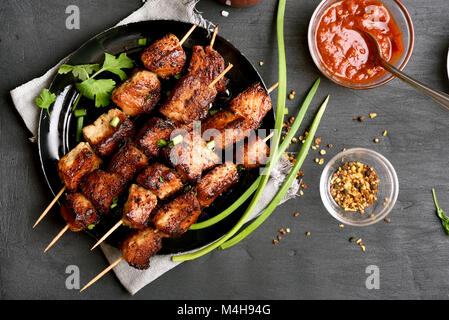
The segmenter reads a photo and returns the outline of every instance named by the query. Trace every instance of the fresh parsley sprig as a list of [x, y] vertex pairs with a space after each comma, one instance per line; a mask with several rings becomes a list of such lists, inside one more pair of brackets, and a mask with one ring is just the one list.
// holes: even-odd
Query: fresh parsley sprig
[[54, 103], [56, 99], [56, 95], [53, 93], [52, 93], [47, 89], [43, 89], [39, 97], [36, 98], [35, 101], [38, 107], [46, 110], [48, 115], [50, 116], [50, 114], [49, 107]]
[[85, 96], [87, 98], [95, 101], [95, 106], [100, 107], [107, 106], [110, 101], [110, 95], [117, 83], [111, 79], [95, 79], [95, 77], [104, 72], [109, 72], [118, 75], [122, 81], [126, 79], [127, 75], [122, 69], [132, 68], [134, 64], [132, 59], [130, 59], [124, 52], [117, 57], [111, 54], [105, 53], [105, 58], [101, 68], [99, 64], [95, 64], [71, 65], [63, 64], [58, 71], [59, 74], [66, 74], [71, 72], [75, 78], [82, 82], [76, 84], [76, 86], [81, 95]]
[[441, 221], [443, 227], [446, 233], [449, 235], [449, 218], [445, 213], [439, 206], [434, 189], [432, 189], [433, 196], [435, 205], [437, 210], [437, 214]]

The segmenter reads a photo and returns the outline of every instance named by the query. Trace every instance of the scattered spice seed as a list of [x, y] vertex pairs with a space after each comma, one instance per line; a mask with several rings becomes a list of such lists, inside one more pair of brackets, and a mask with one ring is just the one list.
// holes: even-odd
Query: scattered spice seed
[[379, 143], [379, 139], [377, 138], [375, 138], [374, 141], [375, 143]]
[[324, 156], [325, 154], [326, 156], [326, 152], [323, 148], [320, 152], [320, 154]]
[[259, 64], [261, 66], [265, 65], [264, 64], [264, 61], [260, 61]]
[[317, 163], [319, 163], [320, 159], [319, 161], [319, 158], [315, 158], [314, 162], [315, 161]]
[[287, 228], [286, 231], [288, 233], [292, 232], [291, 231], [290, 228]]
[[384, 130], [382, 134], [382, 136], [386, 136], [387, 134], [387, 130]]
[[377, 117], [377, 113], [370, 113], [369, 116], [371, 119], [375, 119], [373, 118]]
[[294, 215], [296, 217], [300, 215], [300, 213], [299, 212], [295, 212]]
[[319, 165], [323, 165], [325, 161], [322, 157], [319, 161]]
[[286, 230], [285, 232], [284, 228], [282, 228], [278, 231], [284, 235], [286, 234]]
[[339, 224], [340, 229], [341, 228], [344, 228], [344, 225], [343, 224]]
[[299, 193], [302, 197], [304, 194], [303, 190], [300, 190]]
[[315, 144], [318, 145], [321, 143], [322, 139], [318, 137], [316, 138], [315, 139]]
[[358, 119], [359, 122], [363, 122], [365, 119], [365, 117], [363, 116], [359, 116]]
[[360, 244], [362, 241], [362, 239], [360, 238], [355, 242], [358, 244]]
[[293, 137], [291, 141], [293, 142], [291, 143], [297, 143], [298, 141], [299, 140], [295, 137]]
[[310, 236], [312, 234], [310, 232], [306, 232], [306, 236]]
[[294, 94], [289, 94], [288, 97], [290, 100], [293, 100], [295, 96]]
[[276, 239], [274, 239], [273, 242], [273, 244], [276, 244], [274, 245], [278, 244], [279, 241]]
[[386, 218], [383, 220], [387, 223], [390, 223], [391, 221], [391, 219], [390, 218]]
[[332, 144], [328, 144], [328, 148], [332, 148], [334, 146]]
[[375, 216], [372, 212], [370, 215], [370, 218], [374, 218]]
[[357, 241], [356, 240], [354, 237], [350, 237], [352, 238], [349, 238], [349, 242], [353, 243]]
[[365, 246], [363, 245], [361, 245], [362, 251], [365, 252], [366, 250]]
[[277, 238], [278, 242], [279, 241], [282, 239], [281, 235], [278, 235]]

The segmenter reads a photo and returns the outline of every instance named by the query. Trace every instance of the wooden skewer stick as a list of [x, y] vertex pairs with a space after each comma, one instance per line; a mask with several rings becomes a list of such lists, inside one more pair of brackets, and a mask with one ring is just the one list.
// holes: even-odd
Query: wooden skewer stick
[[69, 228], [69, 224], [67, 224], [57, 235], [50, 243], [46, 248], [44, 251], [45, 254], [62, 236]]
[[264, 137], [263, 142], [266, 142], [273, 137], [274, 133], [274, 131], [269, 134], [271, 135], [268, 135], [265, 139]]
[[99, 240], [98, 241], [90, 250], [92, 251], [93, 250], [100, 244], [111, 234], [119, 227], [123, 224], [123, 220], [120, 220]]
[[197, 26], [195, 23], [184, 36], [180, 41], [180, 42], [181, 47], [182, 45], [188, 38], [195, 29]]
[[64, 186], [47, 207], [45, 210], [37, 220], [33, 226], [33, 230], [47, 214], [53, 206], [61, 196], [64, 192], [66, 190], [66, 186]]
[[277, 81], [276, 83], [271, 86], [267, 91], [268, 95], [269, 94], [277, 88], [279, 84]]
[[213, 88], [218, 81], [234, 66], [231, 64], [229, 64], [228, 67], [209, 84], [209, 88]]
[[212, 48], [214, 44], [216, 37], [216, 36], [218, 32], [219, 27], [217, 24], [214, 29], [214, 33], [213, 33], [211, 41], [209, 47]]
[[81, 289], [80, 292], [84, 291], [86, 289], [98, 280], [112, 269], [123, 260], [124, 260], [124, 257], [121, 257], [115, 261], [109, 266], [94, 278]]

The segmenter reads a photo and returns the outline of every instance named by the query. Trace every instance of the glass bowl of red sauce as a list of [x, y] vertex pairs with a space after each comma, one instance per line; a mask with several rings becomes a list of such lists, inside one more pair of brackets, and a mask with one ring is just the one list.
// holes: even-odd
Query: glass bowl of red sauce
[[394, 76], [387, 72], [383, 68], [376, 65], [373, 57], [376, 49], [371, 47], [370, 42], [365, 40], [360, 30], [366, 31], [375, 36], [381, 46], [384, 57], [388, 61], [401, 70], [405, 67], [411, 56], [414, 44], [414, 29], [409, 13], [399, 0], [323, 0], [318, 6], [313, 14], [309, 25], [308, 36], [308, 44], [311, 55], [319, 70], [332, 81], [342, 86], [354, 89], [371, 89], [382, 85], [392, 80]]

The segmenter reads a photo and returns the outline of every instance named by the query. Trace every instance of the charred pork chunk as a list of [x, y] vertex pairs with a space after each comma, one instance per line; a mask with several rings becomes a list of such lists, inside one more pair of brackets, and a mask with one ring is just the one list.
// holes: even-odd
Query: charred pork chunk
[[270, 98], [266, 90], [262, 87], [260, 83], [256, 83], [251, 86], [241, 93], [231, 101], [229, 108], [237, 115], [242, 117], [246, 119], [249, 125], [249, 128], [253, 130], [257, 129], [267, 113], [272, 107]]
[[[216, 51], [208, 46], [204, 48], [200, 46], [194, 46], [192, 50], [192, 55], [188, 69], [188, 73], [189, 75], [200, 79], [204, 84], [208, 85], [222, 73], [225, 69], [225, 62], [222, 56]], [[218, 92], [225, 92], [228, 80], [224, 77], [218, 81], [215, 87]]]
[[255, 136], [251, 136], [248, 142], [241, 146], [237, 149], [236, 154], [235, 160], [237, 164], [242, 164], [244, 168], [248, 169], [252, 169], [260, 166], [260, 165], [265, 163], [265, 161], [269, 155], [270, 149], [266, 143], [261, 139]]
[[123, 211], [123, 216], [122, 221], [125, 226], [136, 229], [143, 229], [147, 226], [151, 213], [157, 204], [157, 198], [155, 194], [148, 190], [135, 184], [132, 184], [129, 190], [128, 198], [124, 206]]
[[165, 142], [169, 141], [171, 133], [174, 129], [173, 125], [170, 122], [157, 117], [154, 117], [147, 121], [145, 125], [141, 129], [137, 135], [135, 140], [138, 148], [144, 152], [150, 159], [158, 156], [162, 147], [158, 142], [160, 140]]
[[158, 111], [177, 125], [183, 125], [191, 123], [198, 120], [200, 121], [206, 118], [208, 114], [210, 105], [214, 100], [216, 96], [216, 92], [215, 88], [209, 88], [207, 84], [200, 78], [188, 75], [180, 79], [168, 98]]
[[150, 265], [150, 260], [162, 247], [162, 234], [153, 228], [148, 227], [134, 233], [129, 237], [125, 240], [121, 246], [121, 251], [122, 255], [130, 266], [140, 270], [148, 269]]
[[225, 149], [231, 146], [238, 141], [239, 141], [250, 135], [251, 131], [245, 118], [237, 115], [228, 109], [223, 109], [216, 113], [214, 116], [210, 117], [204, 121], [201, 127], [203, 134], [203, 138], [207, 140], [214, 140], [216, 149]]
[[137, 180], [138, 183], [147, 189], [153, 192], [159, 199], [163, 200], [174, 195], [180, 191], [183, 187], [183, 183], [177, 172], [162, 164], [158, 163], [154, 163], [149, 166], [143, 171], [138, 175]]
[[120, 151], [113, 156], [109, 164], [108, 171], [119, 175], [128, 182], [132, 180], [136, 174], [145, 168], [148, 164], [148, 159], [136, 146], [129, 141]]
[[163, 152], [165, 157], [183, 178], [183, 179], [195, 184], [200, 181], [202, 172], [207, 170], [219, 163], [220, 159], [218, 155], [210, 148], [202, 138], [200, 133], [195, 130], [183, 135], [176, 135], [176, 131], [174, 131], [172, 140], [183, 140], [172, 147], [166, 147]]
[[225, 163], [217, 166], [210, 171], [205, 175], [203, 177], [201, 181], [197, 186], [197, 197], [199, 202], [202, 207], [207, 207], [211, 205], [215, 200], [219, 196], [232, 186], [233, 184], [237, 183], [239, 178], [236, 165], [230, 161]]
[[123, 112], [118, 109], [112, 109], [107, 113], [101, 115], [94, 123], [83, 128], [83, 133], [84, 137], [89, 143], [98, 155], [106, 156], [110, 155], [123, 143], [134, 135], [135, 131], [133, 124]]
[[80, 185], [80, 190], [93, 204], [100, 214], [103, 214], [109, 211], [115, 197], [117, 197], [124, 189], [126, 185], [126, 181], [120, 176], [118, 174], [110, 173], [100, 170], [95, 170], [84, 178], [83, 182]]
[[178, 236], [183, 234], [197, 219], [201, 212], [200, 205], [193, 190], [190, 191], [179, 196], [170, 202], [164, 205], [158, 209], [152, 218], [153, 225], [162, 232], [170, 236]]
[[100, 158], [96, 156], [89, 144], [85, 142], [81, 142], [73, 149], [59, 160], [58, 165], [58, 173], [61, 180], [70, 191], [75, 191], [82, 180], [84, 176], [99, 168], [102, 162]]
[[168, 34], [145, 49], [141, 56], [141, 59], [145, 67], [155, 73], [162, 78], [167, 78], [179, 74], [182, 70], [186, 61], [186, 55], [182, 47], [178, 38], [172, 34]]
[[99, 216], [94, 206], [83, 194], [79, 193], [69, 193], [66, 197], [64, 202], [64, 206], [61, 207], [61, 214], [69, 226], [70, 230], [76, 232], [84, 230], [91, 225], [95, 225], [99, 220]]
[[161, 93], [161, 84], [156, 74], [146, 70], [136, 70], [128, 79], [119, 86], [113, 90], [111, 97], [112, 101], [120, 107], [127, 115], [132, 116], [151, 112], [159, 101]]

